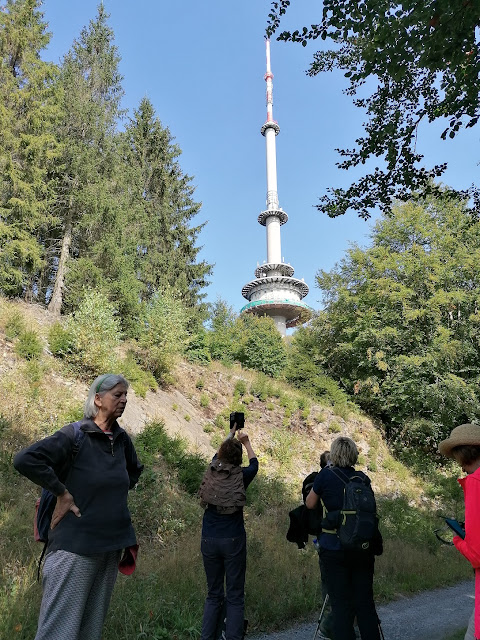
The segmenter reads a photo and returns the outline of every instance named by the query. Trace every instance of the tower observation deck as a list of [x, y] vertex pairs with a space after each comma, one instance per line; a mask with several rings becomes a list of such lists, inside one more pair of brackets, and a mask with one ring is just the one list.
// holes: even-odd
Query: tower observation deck
[[309, 291], [308, 285], [302, 280], [293, 277], [294, 269], [290, 264], [284, 263], [281, 254], [281, 242], [280, 229], [288, 220], [288, 215], [279, 205], [277, 188], [276, 149], [276, 137], [280, 131], [279, 125], [273, 118], [273, 76], [270, 63], [270, 41], [266, 39], [266, 95], [267, 119], [260, 130], [266, 141], [266, 168], [267, 186], [266, 209], [259, 214], [258, 223], [266, 228], [267, 250], [267, 261], [255, 270], [255, 279], [246, 284], [242, 289], [242, 294], [249, 302], [242, 308], [241, 313], [254, 313], [260, 316], [266, 315], [272, 317], [281, 335], [286, 336], [286, 329], [308, 321], [312, 315], [310, 307], [302, 301]]

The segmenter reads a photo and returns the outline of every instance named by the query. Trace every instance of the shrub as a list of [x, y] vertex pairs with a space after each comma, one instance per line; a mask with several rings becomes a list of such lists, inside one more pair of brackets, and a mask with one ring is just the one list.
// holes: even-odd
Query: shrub
[[200, 390], [202, 390], [204, 387], [204, 382], [203, 378], [199, 378], [196, 383], [196, 388]]
[[53, 355], [59, 357], [64, 357], [73, 352], [75, 345], [75, 338], [73, 332], [67, 326], [63, 326], [60, 322], [56, 322], [50, 329], [48, 333], [48, 340], [49, 348]]
[[306, 422], [308, 419], [310, 415], [310, 407], [305, 407], [301, 413], [301, 416], [302, 420]]
[[338, 422], [334, 421], [333, 421], [329, 424], [328, 429], [329, 433], [339, 433], [342, 431], [342, 427], [341, 426]]
[[168, 382], [170, 374], [179, 356], [183, 351], [187, 342], [187, 325], [189, 317], [186, 309], [182, 302], [176, 299], [172, 291], [166, 290], [162, 292], [157, 292], [145, 308], [144, 323], [140, 331], [139, 342], [142, 348], [145, 365], [153, 374], [159, 382]]
[[211, 360], [211, 356], [208, 344], [208, 338], [206, 330], [201, 328], [198, 332], [193, 334], [189, 339], [185, 351], [185, 357], [189, 362], [196, 363], [203, 365], [207, 365]]
[[223, 441], [225, 437], [223, 434], [219, 433], [214, 433], [216, 434], [213, 434], [210, 440], [210, 443], [212, 447], [216, 450], [219, 448]]
[[29, 359], [24, 370], [26, 378], [32, 385], [32, 391], [34, 387], [39, 390], [39, 383], [43, 378], [45, 373], [46, 367], [41, 365], [38, 359], [34, 358], [35, 359]]
[[160, 453], [164, 458], [166, 462], [176, 470], [178, 477], [180, 483], [185, 490], [192, 495], [196, 493], [199, 487], [201, 479], [206, 467], [206, 461], [201, 455], [189, 453], [186, 442], [182, 439], [178, 437], [171, 438], [166, 432], [163, 421], [157, 421], [152, 423], [147, 424], [143, 432], [137, 436], [135, 443], [139, 450], [151, 463], [156, 454]]
[[238, 379], [235, 385], [234, 392], [240, 396], [244, 396], [246, 394], [247, 388], [246, 381], [243, 379]]
[[215, 426], [220, 429], [224, 430], [226, 428], [227, 424], [226, 418], [221, 414], [219, 414], [215, 417], [214, 422]]
[[208, 395], [206, 393], [202, 393], [200, 399], [200, 406], [204, 408], [206, 408], [208, 407], [210, 402], [209, 399]]
[[335, 405], [334, 410], [336, 415], [345, 420], [349, 420], [348, 419], [351, 413], [350, 403], [346, 402], [342, 402]]
[[114, 351], [121, 339], [120, 327], [115, 308], [101, 292], [89, 291], [85, 295], [73, 318], [69, 319], [67, 329], [72, 335], [74, 339], [74, 350], [68, 357], [79, 369], [84, 375], [93, 376], [117, 369], [117, 359]]
[[124, 360], [120, 364], [118, 373], [121, 373], [130, 383], [136, 394], [144, 398], [148, 390], [156, 390], [158, 385], [154, 377], [150, 371], [145, 371], [138, 363], [133, 352], [129, 352]]
[[219, 298], [211, 307], [210, 322], [211, 329], [207, 335], [207, 342], [212, 358], [220, 360], [226, 364], [231, 363], [235, 360], [235, 355], [238, 348], [235, 323], [237, 315], [233, 308], [229, 306], [226, 302]]
[[184, 419], [186, 422], [190, 422], [191, 420], [191, 416], [188, 414], [186, 414], [184, 415]]
[[23, 330], [20, 334], [17, 342], [15, 346], [15, 352], [22, 357], [28, 360], [31, 360], [39, 357], [43, 350], [43, 347], [41, 342], [34, 330]]
[[269, 450], [271, 456], [286, 468], [288, 468], [292, 462], [295, 449], [296, 441], [295, 435], [290, 431], [278, 429], [272, 430], [271, 443]]
[[270, 385], [268, 380], [266, 376], [262, 375], [258, 375], [255, 381], [251, 384], [250, 389], [250, 394], [255, 397], [256, 397], [262, 401], [266, 401], [270, 394]]
[[272, 319], [267, 317], [259, 317], [249, 314], [244, 314], [237, 319], [237, 324], [240, 343], [236, 358], [245, 366], [257, 370], [274, 377], [278, 376], [285, 367], [287, 356], [285, 344]]
[[24, 322], [23, 317], [19, 311], [15, 310], [8, 315], [5, 325], [5, 335], [6, 339], [11, 341], [25, 331], [25, 326]]
[[302, 411], [310, 408], [310, 401], [305, 396], [301, 396], [297, 398], [297, 403], [298, 409]]

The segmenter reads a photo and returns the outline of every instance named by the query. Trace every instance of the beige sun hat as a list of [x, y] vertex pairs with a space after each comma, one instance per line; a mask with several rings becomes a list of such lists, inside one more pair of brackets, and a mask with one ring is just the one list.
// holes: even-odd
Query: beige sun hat
[[438, 449], [440, 453], [448, 457], [452, 457], [452, 452], [453, 448], [463, 445], [471, 445], [480, 446], [480, 426], [469, 423], [467, 424], [463, 424], [453, 429], [449, 438], [439, 443]]

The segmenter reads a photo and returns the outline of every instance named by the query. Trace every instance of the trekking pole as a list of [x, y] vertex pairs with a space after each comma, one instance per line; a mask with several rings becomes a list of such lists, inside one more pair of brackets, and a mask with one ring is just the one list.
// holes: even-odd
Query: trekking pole
[[324, 611], [329, 599], [329, 594], [327, 593], [324, 600], [318, 620], [317, 625], [313, 639], [313, 640], [317, 640], [316, 639], [320, 626], [321, 620], [323, 616]]
[[385, 638], [382, 627], [381, 626], [381, 622], [377, 613], [377, 620], [379, 632], [381, 640], [385, 640]]

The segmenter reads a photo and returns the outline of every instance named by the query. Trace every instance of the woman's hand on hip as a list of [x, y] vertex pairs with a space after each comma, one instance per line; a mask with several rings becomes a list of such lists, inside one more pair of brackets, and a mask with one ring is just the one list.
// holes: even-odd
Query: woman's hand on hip
[[57, 501], [52, 517], [51, 522], [50, 529], [54, 529], [64, 516], [71, 510], [77, 517], [82, 517], [79, 509], [75, 504], [73, 496], [66, 489], [65, 492], [57, 497]]

